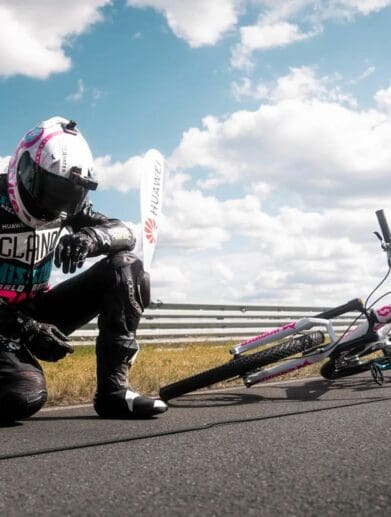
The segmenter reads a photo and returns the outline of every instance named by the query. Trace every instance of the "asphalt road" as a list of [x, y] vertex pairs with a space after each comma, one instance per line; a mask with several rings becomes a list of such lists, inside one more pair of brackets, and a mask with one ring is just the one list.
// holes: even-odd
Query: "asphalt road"
[[41, 411], [37, 416], [11, 427], [0, 427], [0, 515], [9, 516], [29, 515], [94, 516], [98, 515], [185, 516], [326, 516], [330, 515], [379, 516], [388, 515], [391, 504], [391, 461], [390, 442], [391, 376], [382, 388], [376, 386], [367, 374], [332, 383], [318, 379], [282, 384], [271, 384], [249, 389], [236, 389], [185, 396], [174, 401], [168, 412], [153, 420], [99, 420], [91, 407], [84, 407]]

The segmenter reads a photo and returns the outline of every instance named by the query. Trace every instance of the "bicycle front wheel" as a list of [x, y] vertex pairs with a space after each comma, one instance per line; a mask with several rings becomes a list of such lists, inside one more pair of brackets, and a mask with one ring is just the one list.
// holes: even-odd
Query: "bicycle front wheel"
[[324, 342], [324, 333], [318, 331], [293, 338], [265, 350], [252, 354], [240, 356], [222, 365], [176, 382], [165, 386], [161, 388], [159, 394], [162, 399], [166, 401], [211, 385], [226, 380], [241, 376], [258, 368], [273, 363], [290, 356], [320, 345]]

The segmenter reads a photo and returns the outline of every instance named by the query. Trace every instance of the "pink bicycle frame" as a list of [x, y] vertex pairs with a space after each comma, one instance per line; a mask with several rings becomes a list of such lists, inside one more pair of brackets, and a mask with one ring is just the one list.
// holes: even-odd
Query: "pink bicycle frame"
[[[247, 374], [244, 378], [244, 382], [248, 386], [258, 383], [267, 381], [281, 375], [297, 370], [326, 359], [338, 345], [357, 339], [366, 335], [368, 332], [370, 324], [368, 320], [362, 321], [355, 327], [340, 338], [337, 338], [335, 331], [330, 320], [319, 318], [303, 318], [293, 322], [291, 322], [280, 327], [251, 338], [240, 343], [231, 349], [231, 353], [237, 356], [244, 352], [257, 347], [266, 345], [305, 330], [309, 330], [315, 326], [321, 326], [325, 327], [331, 341], [328, 345], [315, 349], [304, 356], [285, 361], [271, 368], [263, 369]], [[373, 346], [376, 342], [381, 343], [386, 339], [388, 334], [391, 329], [391, 320], [391, 306], [388, 305], [371, 311], [375, 318], [376, 322], [373, 328], [377, 335], [376, 341], [367, 345]]]

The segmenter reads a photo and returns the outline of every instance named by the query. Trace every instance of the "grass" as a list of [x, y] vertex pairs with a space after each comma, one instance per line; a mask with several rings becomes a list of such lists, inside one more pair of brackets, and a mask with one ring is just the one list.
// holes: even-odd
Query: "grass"
[[[222, 345], [215, 345], [207, 343], [188, 344], [183, 346], [144, 345], [131, 371], [130, 380], [133, 388], [144, 394], [154, 395], [158, 393], [159, 387], [229, 361], [231, 357], [229, 350], [232, 346], [233, 342]], [[95, 352], [93, 344], [75, 347], [75, 352], [57, 363], [42, 363], [47, 381], [49, 399], [47, 404], [54, 405], [61, 405], [90, 402], [93, 397], [96, 385], [95, 362]], [[319, 371], [319, 364], [286, 374], [283, 378], [289, 378], [318, 375]], [[240, 379], [233, 381], [229, 381], [229, 385], [243, 385]], [[226, 382], [216, 385], [220, 387], [228, 384]]]

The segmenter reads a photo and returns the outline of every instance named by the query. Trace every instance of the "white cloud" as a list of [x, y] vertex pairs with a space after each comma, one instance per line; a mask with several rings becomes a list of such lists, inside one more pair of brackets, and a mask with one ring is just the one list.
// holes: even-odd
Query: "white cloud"
[[66, 97], [66, 100], [73, 102], [78, 102], [82, 100], [86, 91], [86, 89], [84, 83], [82, 79], [77, 80], [77, 88], [75, 92], [71, 94]]
[[359, 14], [366, 15], [376, 12], [391, 5], [391, 0], [289, 0], [249, 0], [249, 2], [259, 6], [263, 10], [264, 16], [272, 20], [280, 19], [286, 19], [300, 15], [301, 19], [307, 19], [317, 23], [331, 18], [346, 17], [351, 18], [355, 15]]
[[391, 111], [391, 86], [387, 88], [379, 90], [375, 95], [375, 100], [377, 103], [380, 109], [384, 110]]
[[69, 0], [65, 3], [59, 0], [45, 0], [35, 3], [33, 9], [29, 0], [0, 0], [0, 76], [11, 76], [17, 74], [21, 74], [40, 79], [46, 79], [50, 74], [67, 71], [71, 65], [71, 61], [65, 52], [65, 48], [71, 37], [76, 36], [84, 32], [93, 24], [103, 19], [100, 10], [104, 6], [111, 3], [111, 0], [86, 0], [82, 2], [75, 0]]
[[[318, 212], [307, 212], [296, 209], [281, 209], [277, 215], [271, 216], [259, 209], [253, 211], [253, 219], [247, 219], [241, 215], [240, 210], [243, 206], [242, 200], [230, 200], [232, 204], [230, 212], [232, 217], [222, 225], [241, 238], [242, 245], [222, 250], [182, 248], [182, 253], [167, 253], [171, 244], [162, 233], [153, 273], [154, 296], [165, 301], [184, 300], [195, 302], [228, 302], [304, 304], [318, 304], [329, 305], [342, 303], [353, 297], [365, 296], [381, 277], [386, 268], [385, 258], [371, 233], [376, 227], [374, 214], [365, 209], [349, 212], [333, 208]], [[220, 212], [225, 215], [227, 206], [221, 203]], [[200, 211], [205, 207], [198, 196], [197, 200]], [[170, 277], [166, 274], [170, 270]]]
[[266, 49], [278, 46], [285, 46], [293, 42], [303, 40], [308, 36], [300, 32], [299, 26], [285, 22], [278, 22], [280, 23], [269, 24], [265, 24], [254, 26], [242, 27], [240, 31], [241, 33], [242, 44], [250, 50], [261, 49]]
[[321, 77], [317, 77], [315, 68], [304, 66], [302, 67], [292, 67], [288, 75], [280, 77], [273, 83], [266, 83], [260, 82], [254, 85], [252, 80], [247, 77], [243, 78], [240, 83], [232, 83], [232, 91], [235, 98], [240, 101], [243, 97], [251, 97], [255, 99], [266, 99], [274, 103], [282, 100], [295, 99], [309, 99], [314, 98], [336, 102], [342, 104], [346, 104], [352, 107], [357, 107], [357, 100], [348, 92], [344, 92], [338, 83], [343, 81], [343, 78], [338, 75], [331, 77], [327, 76]]
[[247, 68], [252, 69], [252, 55], [255, 50], [267, 50], [276, 47], [282, 47], [311, 38], [320, 32], [317, 29], [309, 32], [302, 32], [298, 25], [283, 21], [272, 23], [261, 20], [259, 24], [240, 28], [241, 42], [234, 48], [231, 61], [232, 66], [242, 69]]
[[113, 162], [110, 154], [102, 157], [97, 157], [94, 161], [94, 167], [99, 183], [99, 188], [104, 190], [105, 189], [113, 188], [121, 192], [126, 192], [132, 189], [138, 189], [140, 184], [140, 180], [143, 162], [143, 157], [139, 156], [132, 157], [123, 163], [121, 162]]
[[246, 5], [254, 4], [259, 7], [259, 17], [255, 24], [240, 27], [240, 41], [233, 49], [231, 59], [232, 66], [236, 68], [251, 70], [254, 66], [253, 54], [258, 51], [265, 51], [272, 48], [285, 46], [315, 37], [322, 32], [326, 21], [344, 19], [352, 22], [356, 15], [368, 15], [391, 5], [391, 0], [330, 0], [322, 2], [315, 0], [254, 0]]
[[143, 8], [148, 7], [153, 8], [163, 13], [169, 26], [176, 36], [185, 40], [191, 47], [199, 47], [205, 45], [214, 45], [228, 31], [234, 27], [237, 21], [240, 3], [240, 0], [188, 0], [185, 2], [182, 0], [127, 0], [127, 4], [131, 7]]
[[100, 100], [104, 97], [104, 92], [101, 90], [97, 88], [93, 88], [91, 94], [92, 92], [92, 98], [94, 103], [95, 103]]
[[359, 83], [363, 81], [374, 73], [376, 69], [374, 66], [369, 66], [363, 73], [356, 77], [350, 80], [349, 79], [349, 84], [353, 84], [354, 85]]
[[237, 101], [241, 101], [243, 97], [251, 97], [255, 99], [263, 99], [267, 97], [268, 93], [268, 89], [265, 85], [261, 84], [254, 88], [252, 81], [249, 77], [244, 77], [238, 82], [233, 82], [231, 86], [232, 92], [234, 96]]
[[[249, 183], [266, 182], [274, 189], [289, 189], [299, 193], [306, 203], [326, 202], [332, 196], [335, 202], [342, 202], [349, 191], [349, 197], [359, 196], [363, 191], [368, 195], [378, 195], [382, 190], [382, 183], [387, 181], [391, 160], [391, 120], [387, 112], [379, 109], [355, 110], [353, 99], [339, 91], [329, 79], [317, 78], [311, 68], [291, 69], [290, 74], [277, 80], [273, 88], [269, 87], [268, 101], [253, 111], [238, 111], [225, 118], [205, 117], [202, 128], [191, 128], [184, 133], [180, 144], [171, 157], [170, 162], [173, 169], [186, 170], [196, 167], [203, 167], [209, 174], [203, 186], [216, 186], [223, 183]], [[386, 94], [378, 93], [377, 98], [385, 102]], [[378, 181], [371, 180], [375, 173]], [[351, 101], [344, 106], [346, 98]]]
[[331, 0], [326, 8], [329, 15], [332, 16], [331, 13], [333, 9], [345, 14], [346, 16], [350, 16], [353, 14], [358, 13], [366, 15], [380, 10], [386, 7], [391, 5], [391, 0]]
[[77, 82], [76, 91], [65, 97], [68, 102], [76, 103], [80, 102], [84, 100], [91, 100], [91, 106], [96, 106], [96, 103], [104, 97], [105, 93], [101, 90], [95, 87], [91, 88], [87, 87], [82, 79], [79, 79]]
[[162, 225], [162, 238], [164, 246], [181, 248], [189, 251], [213, 249], [220, 249], [237, 233], [249, 236], [257, 229], [259, 224], [264, 220], [264, 216], [260, 211], [259, 199], [254, 196], [247, 196], [241, 198], [222, 201], [213, 196], [205, 196], [201, 190], [188, 189], [184, 188], [177, 190], [168, 188], [164, 202], [165, 219]]
[[280, 77], [270, 89], [269, 97], [271, 101], [276, 102], [291, 99], [299, 99], [324, 98], [328, 96], [327, 84], [329, 80], [327, 77], [319, 78], [316, 76], [316, 72], [314, 68], [302, 66], [304, 67], [297, 68], [293, 67], [288, 75]]

